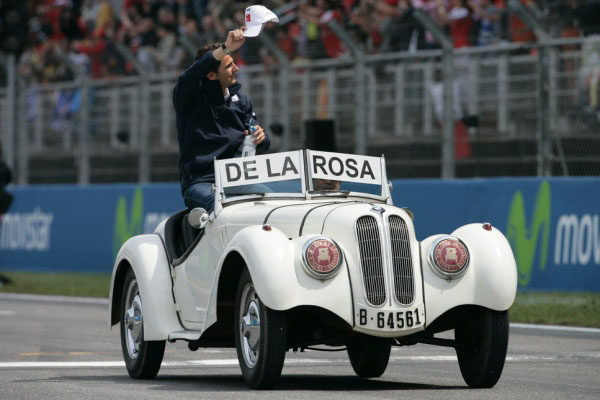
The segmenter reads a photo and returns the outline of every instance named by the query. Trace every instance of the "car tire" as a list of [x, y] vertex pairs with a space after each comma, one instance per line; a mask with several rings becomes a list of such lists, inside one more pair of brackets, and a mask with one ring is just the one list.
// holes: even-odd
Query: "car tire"
[[131, 378], [138, 379], [153, 379], [157, 374], [160, 368], [164, 353], [165, 345], [165, 341], [145, 341], [143, 335], [143, 314], [142, 301], [135, 275], [130, 268], [125, 278], [121, 300], [121, 319], [120, 324], [121, 342], [122, 350], [127, 370]]
[[462, 318], [460, 324], [455, 328], [456, 350], [458, 361], [463, 378], [470, 387], [479, 388], [489, 388], [494, 386], [498, 381], [501, 375], [505, 361], [508, 343], [509, 329], [508, 311], [496, 311], [484, 308], [476, 308], [468, 311], [468, 317]]
[[348, 355], [352, 366], [355, 372], [360, 377], [365, 378], [380, 377], [385, 371], [389, 360], [391, 348], [391, 343], [387, 340], [374, 339], [374, 340], [367, 342], [348, 343], [347, 348]]
[[248, 270], [244, 269], [239, 281], [236, 298], [234, 332], [238, 358], [244, 380], [249, 387], [255, 389], [264, 389], [273, 387], [279, 380], [283, 366], [287, 349], [286, 344], [286, 324], [284, 312], [272, 310], [261, 302], [256, 292]]

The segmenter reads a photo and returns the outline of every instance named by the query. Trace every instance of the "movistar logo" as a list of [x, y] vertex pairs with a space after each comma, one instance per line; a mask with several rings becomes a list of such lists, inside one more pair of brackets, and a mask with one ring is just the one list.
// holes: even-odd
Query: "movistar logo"
[[[518, 191], [514, 194], [510, 208], [506, 232], [506, 236], [513, 250], [517, 263], [519, 284], [526, 287], [530, 281], [533, 265], [537, 253], [541, 270], [546, 268], [548, 244], [550, 231], [551, 199], [550, 185], [547, 181], [543, 181], [540, 185], [536, 196], [532, 215], [528, 225], [526, 225], [526, 220], [524, 202], [522, 192]], [[536, 254], [538, 243], [540, 244], [540, 249]]]
[[127, 209], [127, 201], [126, 196], [119, 196], [117, 203], [114, 228], [113, 241], [113, 255], [116, 256], [122, 244], [131, 237], [142, 233], [143, 223], [143, 193], [141, 187], [137, 187], [134, 193], [133, 199], [128, 216]]

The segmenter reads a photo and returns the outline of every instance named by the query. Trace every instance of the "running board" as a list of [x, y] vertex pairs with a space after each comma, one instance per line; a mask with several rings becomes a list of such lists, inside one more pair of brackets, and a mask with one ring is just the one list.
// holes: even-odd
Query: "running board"
[[177, 331], [169, 333], [169, 341], [176, 340], [198, 340], [203, 332], [201, 331], [185, 330], [183, 331]]

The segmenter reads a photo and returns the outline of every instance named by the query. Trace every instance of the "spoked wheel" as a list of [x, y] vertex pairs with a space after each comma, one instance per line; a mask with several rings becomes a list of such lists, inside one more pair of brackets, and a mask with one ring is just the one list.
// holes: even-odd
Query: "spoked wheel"
[[165, 345], [165, 341], [144, 341], [143, 332], [143, 313], [142, 300], [135, 275], [131, 269], [127, 273], [121, 299], [121, 318], [120, 325], [122, 350], [127, 370], [130, 376], [135, 379], [151, 379], [156, 376], [160, 368], [164, 353]]
[[508, 343], [509, 329], [508, 311], [496, 311], [484, 308], [477, 308], [469, 311], [468, 316], [464, 318], [455, 329], [456, 349], [458, 361], [463, 378], [469, 386], [479, 388], [489, 388], [494, 386], [500, 378], [505, 361]]
[[238, 358], [244, 380], [250, 388], [257, 389], [269, 388], [275, 385], [280, 377], [284, 362], [286, 349], [286, 337], [285, 314], [268, 308], [259, 299], [247, 269], [245, 269], [239, 281], [236, 299], [235, 322], [235, 336]]
[[368, 378], [381, 376], [385, 371], [390, 357], [391, 345], [389, 341], [377, 339], [373, 339], [369, 342], [349, 343], [347, 346], [348, 355], [352, 366], [355, 372], [359, 377]]

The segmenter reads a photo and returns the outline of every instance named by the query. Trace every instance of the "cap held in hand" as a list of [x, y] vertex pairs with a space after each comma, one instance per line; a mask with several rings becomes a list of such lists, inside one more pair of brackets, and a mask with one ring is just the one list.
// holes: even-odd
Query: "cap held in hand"
[[245, 21], [247, 29], [243, 32], [245, 37], [256, 37], [261, 33], [264, 23], [269, 22], [279, 22], [278, 18], [272, 11], [265, 7], [261, 5], [254, 5], [246, 8], [245, 13]]

